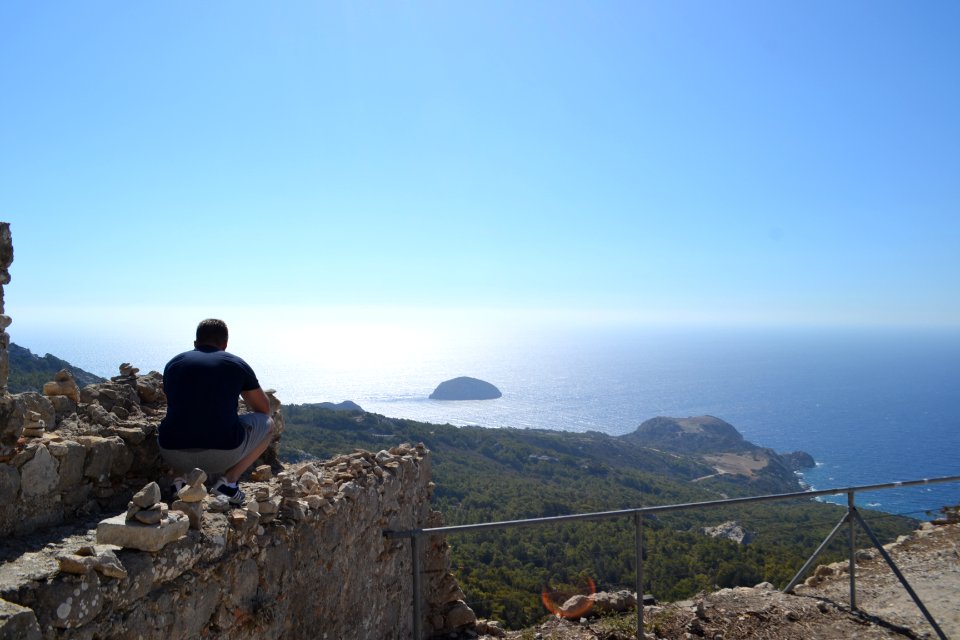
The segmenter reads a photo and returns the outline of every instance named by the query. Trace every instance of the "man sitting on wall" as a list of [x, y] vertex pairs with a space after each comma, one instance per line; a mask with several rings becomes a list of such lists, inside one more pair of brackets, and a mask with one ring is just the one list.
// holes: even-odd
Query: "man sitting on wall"
[[[163, 375], [163, 385], [167, 398], [167, 412], [159, 427], [160, 454], [179, 476], [194, 468], [202, 468], [208, 475], [223, 474], [215, 482], [212, 492], [228, 497], [230, 504], [243, 505], [245, 496], [237, 484], [242, 473], [256, 461], [269, 445], [273, 432], [268, 399], [251, 367], [240, 357], [227, 352], [228, 330], [223, 320], [207, 319], [199, 323], [196, 332], [195, 349], [175, 356], [166, 365]], [[237, 409], [238, 395], [253, 412], [238, 415]], [[182, 477], [176, 477], [172, 489], [176, 491], [184, 485]]]

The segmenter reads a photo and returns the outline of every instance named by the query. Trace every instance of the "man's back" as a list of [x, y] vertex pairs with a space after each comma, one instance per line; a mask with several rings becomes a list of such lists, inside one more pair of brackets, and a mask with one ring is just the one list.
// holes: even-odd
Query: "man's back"
[[196, 349], [176, 355], [167, 365], [164, 371], [164, 390], [167, 396], [168, 409], [159, 431], [160, 446], [169, 449], [232, 449], [243, 443], [244, 431], [237, 414], [237, 401], [241, 392], [259, 388], [259, 383], [254, 373], [244, 360], [228, 352], [200, 344]]

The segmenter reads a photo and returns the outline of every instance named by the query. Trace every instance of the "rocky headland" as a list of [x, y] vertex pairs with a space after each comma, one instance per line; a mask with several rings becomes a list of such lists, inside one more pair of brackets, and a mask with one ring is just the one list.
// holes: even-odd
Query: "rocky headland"
[[761, 484], [764, 479], [776, 478], [788, 483], [797, 483], [795, 471], [816, 466], [812, 455], [802, 451], [779, 454], [771, 449], [762, 447], [746, 440], [733, 425], [719, 418], [707, 415], [686, 418], [656, 417], [643, 422], [635, 431], [620, 438], [655, 449], [693, 456], [713, 468], [715, 473], [703, 477], [730, 476], [741, 477]]

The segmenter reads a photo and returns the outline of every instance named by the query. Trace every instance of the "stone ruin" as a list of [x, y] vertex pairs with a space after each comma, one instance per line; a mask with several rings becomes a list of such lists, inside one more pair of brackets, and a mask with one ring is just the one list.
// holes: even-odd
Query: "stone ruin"
[[[275, 391], [267, 390], [278, 435], [253, 471], [240, 480], [249, 499], [241, 509], [206, 492], [207, 475], [196, 469], [168, 505], [171, 475], [159, 455], [156, 429], [165, 412], [161, 373], [142, 374], [127, 362], [110, 381], [79, 388], [69, 371], [61, 371], [38, 393], [7, 393], [9, 336], [0, 289], [0, 640], [127, 638], [411, 638], [413, 583], [410, 541], [386, 538], [382, 532], [442, 526], [439, 513], [431, 510], [430, 452], [421, 445], [403, 445], [377, 453], [358, 451], [329, 460], [282, 465], [277, 448], [284, 421]], [[476, 627], [476, 621], [450, 571], [447, 541], [437, 535], [423, 544], [422, 575], [423, 628], [432, 636]], [[0, 222], [0, 284], [8, 284], [13, 253], [9, 225]]]

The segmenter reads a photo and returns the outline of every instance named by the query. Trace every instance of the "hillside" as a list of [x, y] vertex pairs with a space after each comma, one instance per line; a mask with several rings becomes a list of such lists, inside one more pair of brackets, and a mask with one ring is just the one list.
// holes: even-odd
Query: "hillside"
[[[377, 451], [401, 442], [423, 442], [433, 453], [434, 503], [448, 525], [531, 518], [713, 500], [719, 498], [799, 491], [797, 479], [779, 455], [738, 438], [735, 452], [698, 447], [694, 453], [648, 447], [636, 433], [615, 438], [598, 432], [583, 433], [438, 425], [390, 418], [361, 411], [335, 411], [314, 405], [284, 405], [286, 429], [280, 455], [289, 461], [328, 456], [355, 448]], [[807, 500], [666, 514], [645, 524], [645, 591], [665, 600], [676, 600], [716, 587], [750, 586], [766, 581], [783, 587], [840, 518], [840, 507]], [[450, 539], [453, 569], [470, 605], [480, 616], [502, 620], [512, 629], [536, 623], [546, 613], [539, 599], [545, 585], [574, 584], [589, 577], [601, 591], [630, 587], [634, 582], [635, 561], [632, 523], [621, 520], [606, 521], [456, 535]], [[914, 528], [914, 521], [873, 513], [870, 521], [887, 541]], [[702, 529], [733, 521], [750, 534], [750, 544], [705, 535]], [[757, 456], [751, 468], [741, 473], [730, 467], [720, 471], [710, 460], [727, 454]]]
[[89, 384], [105, 382], [105, 379], [86, 371], [50, 354], [41, 357], [32, 353], [29, 349], [10, 343], [9, 348], [9, 366], [8, 388], [10, 393], [20, 393], [30, 391], [40, 392], [45, 383], [54, 379], [54, 375], [62, 369], [66, 369], [72, 373], [79, 387], [83, 387]]

